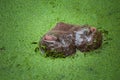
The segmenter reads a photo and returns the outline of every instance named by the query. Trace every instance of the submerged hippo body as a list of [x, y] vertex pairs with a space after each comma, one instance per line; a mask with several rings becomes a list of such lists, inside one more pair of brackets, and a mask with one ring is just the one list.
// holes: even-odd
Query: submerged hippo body
[[68, 24], [60, 22], [61, 23], [57, 23], [56, 26], [43, 36], [42, 39], [41, 39], [39, 44], [40, 50], [48, 56], [59, 57], [65, 57], [75, 53], [77, 49], [83, 52], [90, 51], [96, 49], [100, 47], [102, 43], [102, 36], [101, 32], [99, 32], [96, 28], [88, 26], [89, 25], [84, 26], [80, 26]]

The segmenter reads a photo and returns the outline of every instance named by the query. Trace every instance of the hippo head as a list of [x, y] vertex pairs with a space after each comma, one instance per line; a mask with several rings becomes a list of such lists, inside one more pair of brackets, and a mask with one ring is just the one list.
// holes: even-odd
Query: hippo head
[[81, 28], [76, 30], [75, 32], [74, 30], [75, 36], [75, 42], [76, 48], [80, 50], [81, 51], [85, 52], [86, 51], [90, 51], [96, 49], [100, 47], [102, 43], [102, 33], [95, 28], [95, 27], [84, 26], [82, 27]]
[[41, 52], [42, 50], [44, 54], [45, 52], [47, 56], [60, 57], [65, 57], [72, 54], [76, 52], [76, 49], [74, 43], [73, 35], [71, 34], [66, 33], [62, 34], [59, 33], [55, 34], [56, 33], [53, 34], [49, 33], [49, 34], [44, 35], [41, 41], [40, 42], [40, 46]]

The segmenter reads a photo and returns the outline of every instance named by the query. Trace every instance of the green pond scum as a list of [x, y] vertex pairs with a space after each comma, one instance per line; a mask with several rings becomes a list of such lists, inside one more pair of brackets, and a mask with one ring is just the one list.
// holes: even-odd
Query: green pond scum
[[[0, 80], [119, 80], [120, 78], [119, 73], [120, 75], [120, 19], [120, 0], [0, 0]], [[98, 49], [94, 51], [88, 52], [87, 52], [85, 57], [83, 52], [78, 51], [75, 55], [69, 57], [63, 58], [52, 58], [44, 57], [42, 56], [40, 51], [39, 50], [38, 43], [41, 37], [42, 36], [52, 28], [54, 27], [54, 25], [58, 22], [62, 22], [81, 25], [88, 24], [95, 27], [101, 29], [104, 34], [104, 40], [102, 46]]]

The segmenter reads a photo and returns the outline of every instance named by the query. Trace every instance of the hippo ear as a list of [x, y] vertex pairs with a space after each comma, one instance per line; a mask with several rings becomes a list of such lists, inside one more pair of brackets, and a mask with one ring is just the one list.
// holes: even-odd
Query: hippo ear
[[96, 32], [94, 31], [98, 30], [94, 27], [90, 27], [90, 31], [92, 32]]

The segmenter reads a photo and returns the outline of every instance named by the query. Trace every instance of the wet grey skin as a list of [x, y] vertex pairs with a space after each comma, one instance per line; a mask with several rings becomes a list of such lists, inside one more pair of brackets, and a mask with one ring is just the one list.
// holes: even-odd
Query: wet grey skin
[[39, 47], [43, 54], [47, 55], [45, 56], [60, 57], [65, 57], [76, 53], [76, 49], [77, 49], [83, 52], [86, 52], [94, 50], [100, 47], [102, 43], [102, 33], [95, 28], [93, 27], [87, 26], [89, 25], [83, 26], [73, 25], [65, 23], [59, 22], [61, 23], [57, 23], [55, 27], [43, 36], [39, 43]]

